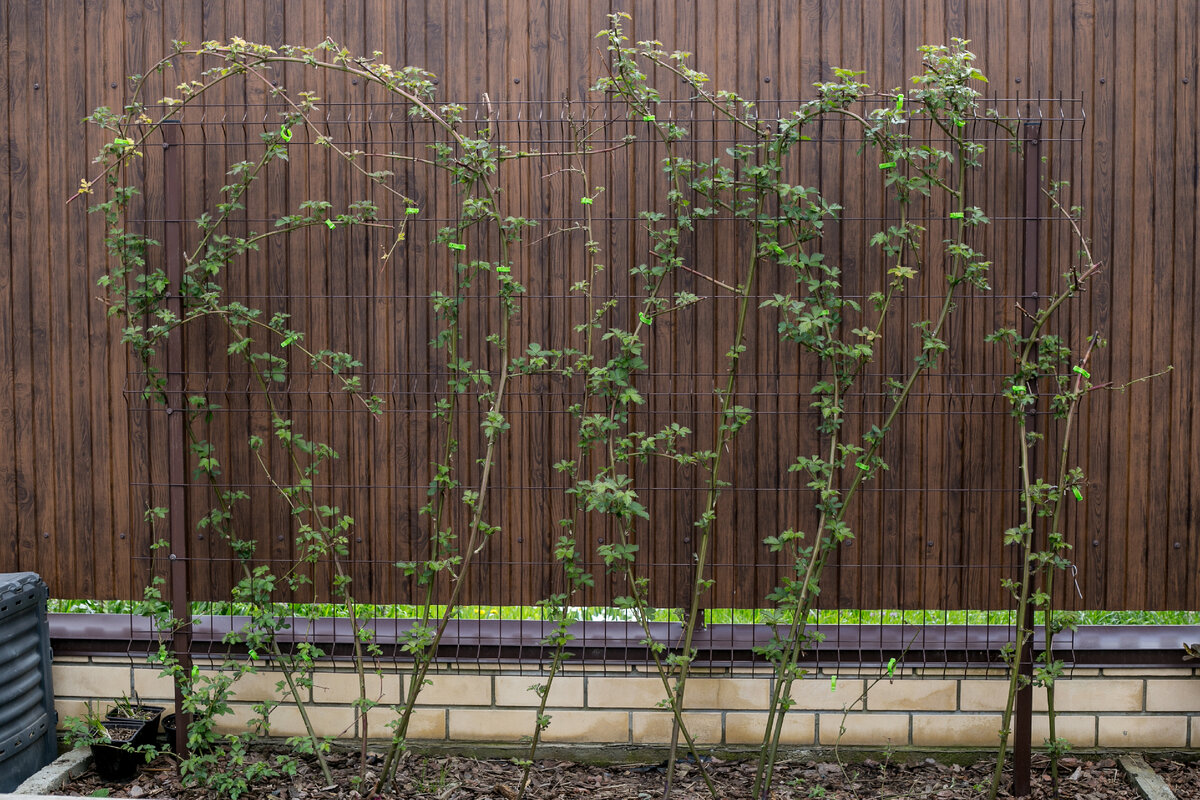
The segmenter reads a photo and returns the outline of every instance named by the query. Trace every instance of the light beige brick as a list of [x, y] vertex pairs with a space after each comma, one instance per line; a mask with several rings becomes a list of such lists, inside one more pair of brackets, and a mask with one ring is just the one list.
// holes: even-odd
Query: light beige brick
[[[1088, 679], [1061, 679], [1056, 683], [1055, 702], [1057, 712], [1122, 711], [1140, 711], [1142, 707], [1143, 684], [1141, 680]], [[986, 681], [972, 680], [963, 680], [960, 686], [960, 709], [964, 711], [1004, 711], [1009, 685], [1007, 680]], [[1045, 690], [1036, 686], [1033, 690], [1033, 707], [1035, 711], [1047, 711], [1047, 702]]]
[[589, 708], [619, 708], [652, 709], [667, 696], [660, 678], [590, 677], [587, 680], [587, 704]]
[[[546, 676], [496, 676], [494, 680], [495, 684], [495, 700], [497, 706], [510, 706], [537, 707], [540, 701], [539, 695], [528, 687], [545, 683]], [[582, 708], [584, 696], [584, 679], [580, 677], [565, 677], [557, 674], [552, 682], [548, 700], [549, 707], [570, 708]]]
[[161, 675], [161, 669], [156, 666], [137, 668], [133, 670], [134, 688], [140, 698], [145, 700], [168, 701], [174, 702], [174, 682], [170, 677]]
[[1191, 712], [1200, 711], [1200, 681], [1190, 680], [1149, 680], [1146, 684], [1146, 711]]
[[549, 727], [542, 733], [543, 741], [552, 742], [626, 743], [629, 739], [629, 713], [621, 711], [583, 711], [560, 710], [549, 712], [551, 719]]
[[[484, 675], [460, 675], [440, 674], [429, 678], [431, 684], [423, 686], [418, 696], [418, 705], [451, 706], [486, 706], [492, 704], [492, 677]], [[411, 680], [411, 676], [406, 676], [405, 680]]]
[[[339, 672], [320, 672], [313, 675], [312, 697], [314, 702], [323, 703], [352, 704], [360, 695], [359, 675], [352, 671]], [[383, 704], [397, 704], [402, 702], [402, 677], [395, 673], [378, 674], [368, 670], [364, 676], [367, 699]]]
[[106, 701], [131, 693], [131, 672], [127, 662], [125, 667], [76, 664], [52, 664], [52, 679], [55, 692], [57, 696], [92, 698]]
[[957, 700], [957, 682], [949, 680], [930, 680], [906, 679], [908, 680], [881, 681], [869, 687], [866, 708], [872, 711], [890, 710], [955, 711]]
[[[231, 688], [237, 701], [250, 703], [271, 700], [285, 701], [292, 702], [294, 699], [285, 682], [281, 689], [278, 685], [285, 679], [281, 671], [263, 669], [257, 672], [244, 674], [233, 683]], [[305, 687], [298, 687], [302, 699], [307, 701], [311, 695]]]
[[763, 679], [705, 678], [689, 678], [685, 688], [684, 709], [736, 709], [741, 710], [765, 708], [769, 704], [770, 681]]
[[913, 727], [913, 746], [990, 746], [997, 743], [1003, 716], [994, 714], [959, 714], [939, 715], [914, 714], [912, 719]]
[[911, 671], [917, 676], [931, 678], [944, 678], [948, 675], [956, 678], [960, 676], [971, 678], [1001, 678], [1007, 675], [1007, 669], [1000, 667], [983, 668], [975, 667], [963, 669], [929, 667], [931, 668], [915, 668]]
[[[665, 711], [657, 712], [636, 712], [632, 714], [632, 738], [634, 743], [669, 743], [671, 738], [673, 715]], [[697, 744], [717, 744], [721, 743], [722, 727], [721, 713], [692, 712], [683, 714], [684, 723], [687, 727], [689, 733]], [[684, 741], [681, 735], [680, 742]]]
[[[1065, 739], [1074, 747], [1094, 747], [1096, 743], [1096, 716], [1056, 715], [1056, 737]], [[1047, 714], [1038, 714], [1033, 717], [1031, 738], [1035, 747], [1049, 739], [1049, 726]]]
[[[842, 714], [819, 714], [819, 744], [824, 745], [833, 745], [839, 743], [843, 745], [902, 746], [909, 744], [909, 714], [862, 713], [852, 713], [843, 718]], [[846, 731], [841, 731], [843, 724]]]
[[[328, 736], [344, 738], [354, 734], [354, 712], [350, 707], [325, 705], [321, 706], [309, 705], [306, 709], [316, 735], [322, 737]], [[271, 736], [283, 737], [307, 735], [307, 730], [298, 709], [291, 705], [282, 705], [273, 709], [269, 717]], [[245, 730], [250, 722], [257, 718], [251, 703], [232, 703], [233, 714], [216, 717], [214, 728], [221, 733], [239, 733]]]
[[[1119, 678], [1141, 678], [1158, 677], [1182, 679], [1191, 678], [1194, 670], [1186, 668], [1160, 668], [1134, 667], [1132, 668], [1106, 668], [1102, 671], [1105, 676]], [[1079, 671], [1073, 671], [1076, 675]]]
[[455, 708], [450, 708], [449, 713], [448, 731], [450, 739], [458, 741], [495, 741], [518, 742], [522, 736], [531, 735], [535, 719], [534, 710]]
[[791, 688], [791, 696], [794, 701], [793, 710], [801, 711], [808, 710], [842, 710], [856, 705], [861, 708], [861, 696], [864, 690], [864, 681], [860, 679], [839, 679], [835, 687], [830, 679], [807, 679], [794, 681]]
[[[753, 709], [765, 707], [769, 702], [770, 684], [767, 679], [739, 678], [704, 678], [694, 677], [688, 680], [685, 692], [685, 707], [689, 709]], [[619, 708], [652, 709], [667, 696], [660, 678], [625, 678], [593, 677], [588, 679], [587, 690], [588, 706], [594, 708]]]
[[965, 680], [960, 682], [960, 704], [959, 708], [963, 711], [1003, 711], [1006, 704], [1009, 682], [1005, 680]]
[[[725, 718], [725, 744], [762, 744], [767, 713], [749, 713], [729, 712]], [[781, 743], [791, 745], [815, 745], [816, 715], [790, 712], [785, 715], [783, 728], [781, 734]]]
[[[1141, 711], [1143, 707], [1144, 684], [1142, 680], [1101, 678], [1097, 679], [1074, 679], [1056, 681], [1055, 706], [1057, 712], [1082, 711]], [[1045, 711], [1047, 707], [1045, 690], [1034, 689], [1034, 711]]]
[[[428, 709], [415, 708], [406, 735], [408, 739], [441, 741], [446, 739], [447, 731], [447, 712], [443, 709], [426, 708]], [[367, 733], [369, 739], [390, 739], [394, 734], [393, 728], [389, 725], [400, 717], [393, 707], [382, 706], [371, 709], [367, 715]]]
[[90, 656], [90, 663], [98, 665], [109, 665], [129, 667], [131, 660], [129, 656]]
[[1185, 745], [1187, 736], [1187, 716], [1111, 716], [1101, 715], [1099, 719], [1099, 728], [1097, 746], [1102, 747], [1181, 747]]

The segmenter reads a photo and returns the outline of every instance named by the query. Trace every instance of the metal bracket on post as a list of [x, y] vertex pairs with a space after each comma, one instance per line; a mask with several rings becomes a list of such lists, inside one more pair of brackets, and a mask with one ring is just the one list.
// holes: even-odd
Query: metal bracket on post
[[[168, 405], [167, 426], [168, 450], [168, 513], [170, 544], [170, 601], [173, 620], [172, 647], [184, 676], [191, 676], [191, 621], [188, 585], [188, 545], [186, 531], [185, 442], [185, 413], [170, 413], [186, 409], [183, 374], [183, 351], [180, 331], [168, 337], [165, 349]], [[182, 231], [182, 193], [183, 189], [181, 127], [177, 121], [169, 121], [162, 126], [164, 141], [164, 199], [165, 207], [164, 254], [166, 271], [170, 287], [167, 306], [178, 318], [183, 317], [181, 292], [183, 271]], [[188, 717], [184, 714], [182, 690], [178, 678], [175, 685], [176, 751], [181, 757], [187, 757]]]
[[[1029, 315], [1035, 311], [1039, 298], [1040, 236], [1040, 121], [1029, 121], [1024, 124], [1023, 145], [1025, 162], [1023, 210], [1023, 248], [1022, 303], [1027, 313], [1024, 318], [1024, 336], [1032, 335], [1033, 320]], [[1032, 720], [1033, 634], [1034, 612], [1032, 606], [1027, 605], [1024, 623], [1030, 634], [1016, 655], [1022, 682], [1017, 694], [1015, 708], [1013, 762], [1014, 771], [1012, 792], [1014, 796], [1027, 796], [1030, 792], [1032, 765]], [[1026, 424], [1027, 432], [1037, 432], [1037, 402], [1029, 406]], [[1030, 550], [1020, 554], [1023, 559], [1029, 558], [1032, 551], [1036, 551], [1036, 542], [1030, 540]], [[1031, 381], [1027, 388], [1037, 400], [1037, 388], [1035, 382]], [[1019, 573], [1023, 564], [1018, 564]]]

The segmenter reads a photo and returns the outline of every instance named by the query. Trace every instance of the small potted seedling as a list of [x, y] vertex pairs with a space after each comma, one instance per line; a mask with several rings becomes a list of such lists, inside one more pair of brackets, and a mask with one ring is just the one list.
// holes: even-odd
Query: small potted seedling
[[121, 719], [109, 719], [101, 716], [89, 704], [84, 716], [68, 718], [65, 722], [68, 740], [74, 746], [90, 746], [97, 772], [103, 780], [125, 784], [137, 775], [140, 763], [145, 760], [145, 748], [134, 743], [147, 726], [145, 720]]
[[124, 695], [114, 701], [107, 713], [107, 719], [143, 722], [144, 726], [137, 739], [133, 744], [137, 746], [155, 744], [158, 732], [160, 719], [165, 709], [163, 706], [143, 704], [135, 692], [132, 697]]

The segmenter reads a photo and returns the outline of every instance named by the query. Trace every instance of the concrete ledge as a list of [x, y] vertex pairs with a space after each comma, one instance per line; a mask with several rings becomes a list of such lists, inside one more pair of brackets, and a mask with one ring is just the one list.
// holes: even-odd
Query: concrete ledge
[[13, 795], [27, 798], [50, 795], [61, 788], [71, 780], [85, 772], [92, 762], [91, 748], [81, 747], [68, 751], [27, 779], [14, 790]]

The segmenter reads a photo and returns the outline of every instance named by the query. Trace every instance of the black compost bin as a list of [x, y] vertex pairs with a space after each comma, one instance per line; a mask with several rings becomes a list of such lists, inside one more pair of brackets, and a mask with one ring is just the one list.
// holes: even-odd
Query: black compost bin
[[55, 759], [58, 751], [55, 731], [57, 722], [51, 679], [51, 653], [46, 619], [47, 587], [37, 574], [27, 573], [0, 573], [0, 792], [9, 792], [42, 767]]

